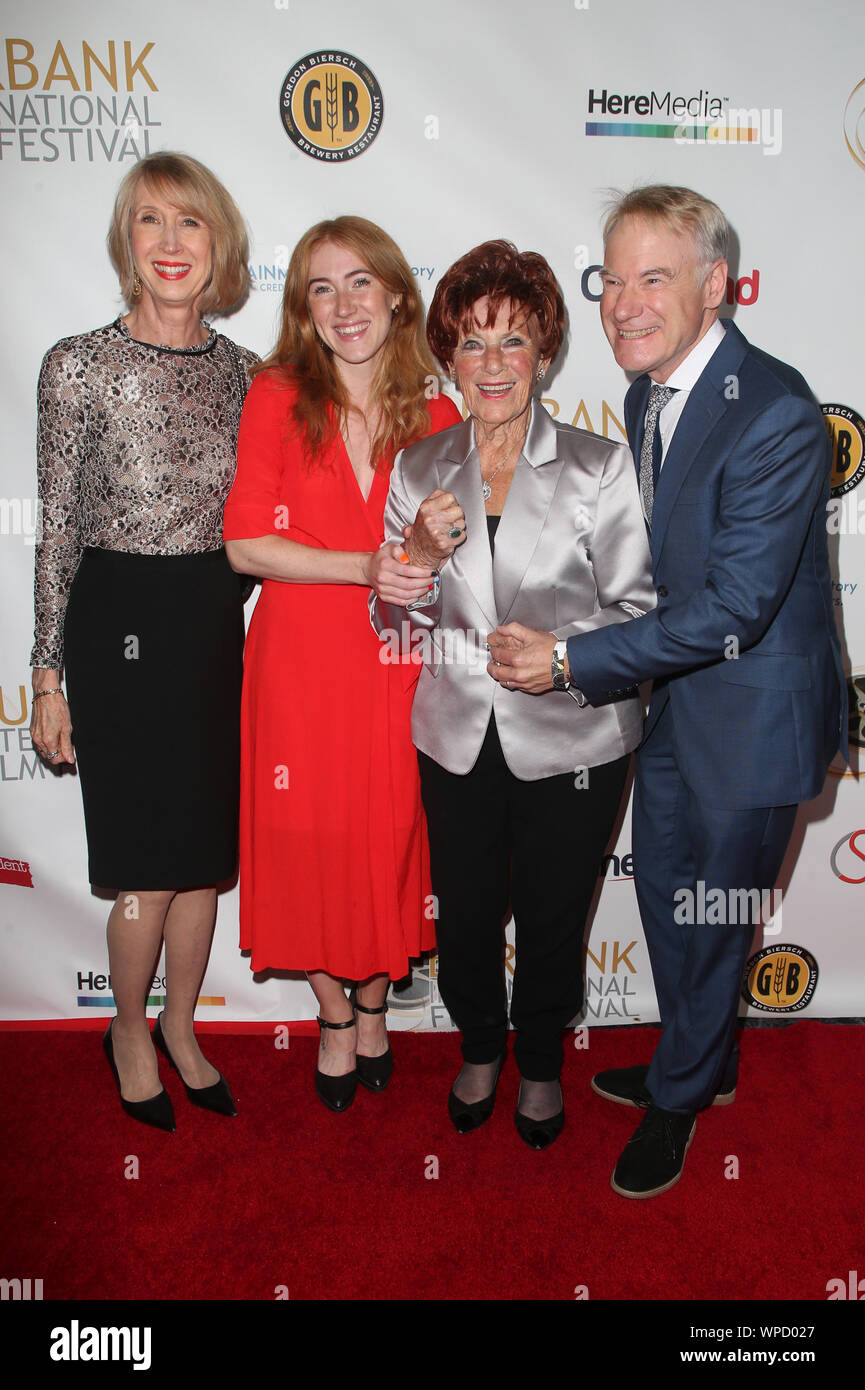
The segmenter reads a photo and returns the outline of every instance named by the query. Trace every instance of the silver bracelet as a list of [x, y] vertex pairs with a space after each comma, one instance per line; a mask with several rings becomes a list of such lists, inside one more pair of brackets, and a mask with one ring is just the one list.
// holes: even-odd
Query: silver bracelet
[[32, 696], [31, 703], [44, 696], [59, 694], [63, 694], [62, 688], [57, 688], [35, 692]]
[[566, 654], [566, 640], [557, 640], [554, 646], [551, 661], [551, 675], [553, 688], [557, 690], [567, 690], [570, 683], [565, 677], [564, 663]]

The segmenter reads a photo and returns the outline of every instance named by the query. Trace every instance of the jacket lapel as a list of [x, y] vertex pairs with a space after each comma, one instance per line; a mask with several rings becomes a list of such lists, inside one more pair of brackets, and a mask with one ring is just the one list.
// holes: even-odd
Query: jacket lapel
[[446, 577], [451, 570], [455, 578], [462, 578], [473, 594], [491, 630], [497, 626], [491, 559], [485, 509], [481, 489], [479, 461], [474, 444], [473, 422], [470, 416], [460, 427], [449, 432], [448, 453], [435, 463], [439, 489], [455, 494], [463, 507], [466, 520], [466, 541], [454, 551], [443, 571]]
[[637, 379], [628, 391], [625, 401], [625, 420], [627, 436], [633, 455], [638, 480], [639, 482], [639, 464], [644, 432], [644, 425], [651, 383], [651, 379], [647, 374]]
[[544, 408], [532, 401], [532, 415], [522, 453], [516, 467], [497, 532], [493, 573], [496, 611], [501, 615], [500, 623], [506, 622], [544, 527], [564, 463], [557, 456], [557, 437], [554, 424]]
[[680, 490], [694, 462], [729, 407], [728, 384], [737, 374], [748, 348], [747, 342], [733, 323], [727, 321], [724, 341], [720, 343], [689, 395], [666, 454], [654, 498], [651, 537], [651, 551], [656, 563], [660, 555], [668, 522]]

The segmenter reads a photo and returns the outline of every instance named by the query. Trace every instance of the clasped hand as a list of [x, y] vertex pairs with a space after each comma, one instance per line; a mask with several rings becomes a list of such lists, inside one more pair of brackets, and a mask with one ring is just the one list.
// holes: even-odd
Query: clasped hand
[[413, 524], [403, 527], [404, 547], [389, 542], [369, 557], [368, 571], [369, 583], [381, 601], [401, 606], [419, 599], [431, 588], [434, 570], [439, 569], [466, 538], [465, 518], [462, 508], [451, 493], [436, 489], [420, 505]]
[[530, 629], [515, 622], [497, 628], [488, 636], [487, 643], [492, 658], [486, 671], [505, 688], [533, 694], [543, 693], [553, 688], [551, 665], [556, 638], [553, 633]]

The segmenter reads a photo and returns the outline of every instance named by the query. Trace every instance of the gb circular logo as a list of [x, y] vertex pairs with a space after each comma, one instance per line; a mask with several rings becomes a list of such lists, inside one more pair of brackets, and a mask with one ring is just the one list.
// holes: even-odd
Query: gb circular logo
[[380, 87], [373, 73], [361, 60], [352, 54], [328, 50], [308, 54], [296, 62], [284, 79], [280, 95], [280, 115], [284, 129], [297, 148], [312, 158], [326, 162], [345, 162], [366, 151], [378, 135], [383, 117], [383, 101]]
[[767, 947], [755, 954], [748, 963], [742, 993], [747, 1003], [760, 1010], [776, 1013], [798, 1011], [806, 1007], [814, 992], [818, 977], [818, 966], [812, 954], [797, 945], [788, 944]]
[[865, 475], [865, 422], [857, 412], [849, 407], [837, 404], [823, 404], [821, 408], [832, 445], [831, 495], [836, 498], [845, 495], [860, 483]]

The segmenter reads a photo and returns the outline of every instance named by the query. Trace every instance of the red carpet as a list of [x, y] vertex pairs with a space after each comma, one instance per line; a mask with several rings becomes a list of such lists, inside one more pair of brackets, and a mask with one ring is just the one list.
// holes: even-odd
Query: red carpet
[[448, 1122], [444, 1101], [459, 1060], [457, 1036], [393, 1034], [396, 1074], [384, 1096], [360, 1090], [352, 1109], [339, 1116], [325, 1110], [313, 1093], [314, 1038], [292, 1034], [289, 1050], [275, 1050], [271, 1034], [212, 1033], [203, 1040], [208, 1054], [233, 1085], [241, 1115], [228, 1121], [189, 1106], [176, 1076], [162, 1067], [179, 1123], [176, 1135], [160, 1135], [122, 1113], [96, 1031], [0, 1031], [6, 1140], [3, 1167], [2, 1277], [42, 1278], [44, 1300], [274, 1300], [283, 1286], [292, 1300], [573, 1300], [582, 1285], [591, 1300], [827, 1300], [827, 1281], [865, 1271], [862, 1156], [865, 1028], [800, 1022], [788, 1028], [746, 1030], [738, 1100], [702, 1114], [681, 1183], [650, 1202], [622, 1200], [608, 1186], [612, 1166], [640, 1116], [595, 1097], [587, 1084], [593, 1071], [649, 1058], [658, 1033], [646, 1028], [593, 1030], [588, 1051], [568, 1050], [565, 1073], [566, 1128], [552, 1150], [536, 1154], [520, 1141], [511, 1122], [518, 1079], [512, 1057], [503, 1072], [494, 1117], [479, 1133], [459, 1137]]

